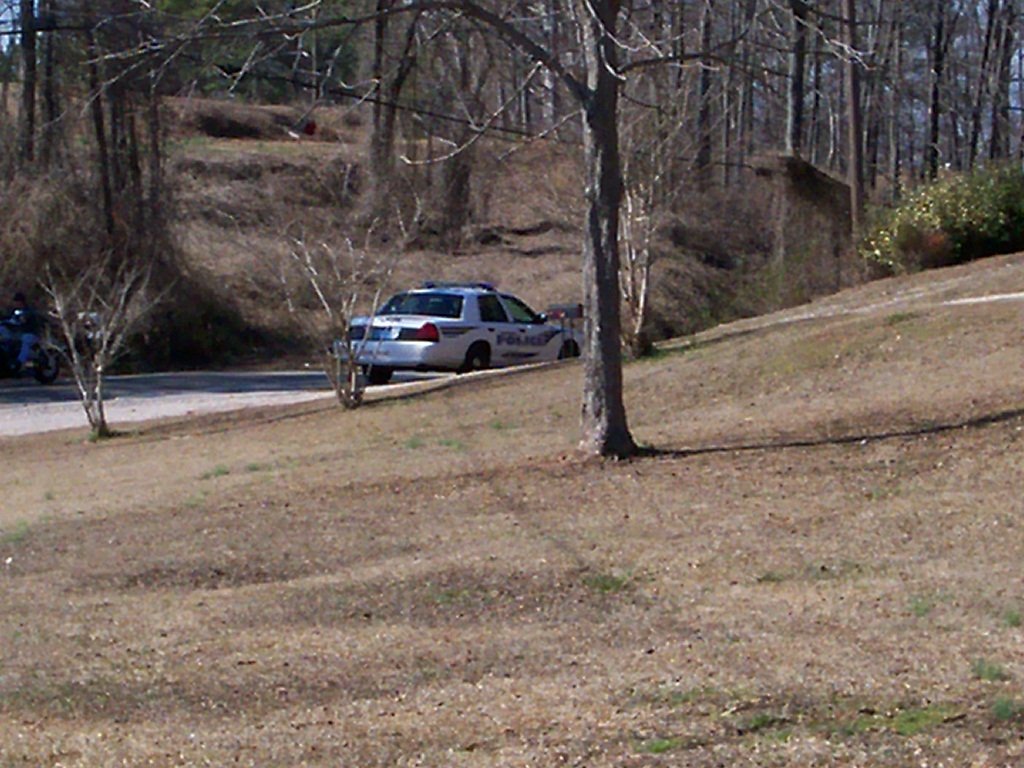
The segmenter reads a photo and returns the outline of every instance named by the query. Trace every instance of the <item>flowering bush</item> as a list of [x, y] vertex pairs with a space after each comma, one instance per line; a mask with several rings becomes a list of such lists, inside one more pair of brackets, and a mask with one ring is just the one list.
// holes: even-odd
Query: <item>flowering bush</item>
[[910, 195], [897, 207], [882, 214], [878, 222], [861, 243], [860, 254], [866, 261], [888, 273], [898, 273], [961, 263], [988, 256], [1024, 249], [1024, 172], [1016, 168], [1004, 168], [948, 177], [920, 189]]

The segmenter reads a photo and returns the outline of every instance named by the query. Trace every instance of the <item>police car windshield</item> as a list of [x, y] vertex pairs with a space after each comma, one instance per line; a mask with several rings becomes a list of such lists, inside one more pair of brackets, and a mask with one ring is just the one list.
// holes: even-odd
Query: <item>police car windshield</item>
[[501, 295], [514, 323], [538, 324], [543, 322], [542, 318], [538, 315], [528, 306], [516, 297], [508, 295]]
[[403, 314], [428, 316], [446, 318], [460, 318], [462, 313], [463, 297], [446, 293], [418, 292], [416, 293], [401, 293], [394, 296], [385, 303], [377, 313], [379, 315], [399, 315]]

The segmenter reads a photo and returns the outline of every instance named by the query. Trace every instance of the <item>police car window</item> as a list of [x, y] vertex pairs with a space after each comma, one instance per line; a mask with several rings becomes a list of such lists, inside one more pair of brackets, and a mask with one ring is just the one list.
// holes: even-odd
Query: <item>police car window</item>
[[514, 297], [506, 295], [502, 297], [514, 322], [531, 324], [541, 322], [540, 317], [524, 303], [520, 300]]
[[482, 322], [509, 322], [505, 311], [497, 297], [493, 295], [481, 295], [477, 297], [480, 314], [480, 318]]
[[458, 295], [439, 293], [402, 293], [394, 296], [385, 303], [377, 313], [379, 315], [409, 314], [448, 318], [460, 318], [462, 313], [463, 299]]

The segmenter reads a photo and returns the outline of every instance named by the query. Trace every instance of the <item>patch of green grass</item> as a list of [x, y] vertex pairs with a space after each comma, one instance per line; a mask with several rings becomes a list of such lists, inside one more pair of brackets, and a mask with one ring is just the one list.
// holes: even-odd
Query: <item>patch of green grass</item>
[[1003, 620], [1006, 626], [1010, 628], [1017, 628], [1021, 626], [1022, 622], [1022, 616], [1020, 610], [1016, 609], [1008, 609], [1003, 616]]
[[448, 605], [467, 602], [471, 594], [469, 590], [465, 589], [441, 589], [434, 596], [434, 601], [440, 605]]
[[709, 686], [704, 686], [687, 689], [681, 689], [674, 685], [666, 684], [652, 689], [648, 688], [632, 689], [628, 690], [628, 702], [630, 706], [659, 707], [683, 707], [704, 702], [718, 701], [727, 695], [719, 689]]
[[443, 678], [447, 671], [434, 659], [426, 657], [416, 659], [415, 664], [416, 676], [420, 682], [429, 683]]
[[760, 584], [777, 584], [793, 580], [810, 582], [848, 578], [856, 579], [862, 577], [870, 571], [874, 570], [871, 566], [849, 560], [840, 560], [833, 562], [809, 562], [800, 567], [785, 571], [772, 569], [764, 572], [755, 577], [755, 583]]
[[200, 477], [200, 480], [208, 480], [225, 476], [230, 474], [230, 469], [224, 465], [216, 465], [213, 469], [203, 473]]
[[1001, 665], [982, 659], [977, 659], [972, 663], [971, 670], [975, 678], [988, 682], [1004, 682], [1011, 679], [1011, 675]]
[[207, 491], [200, 491], [188, 497], [184, 502], [184, 506], [189, 509], [198, 509], [204, 505], [207, 495]]
[[905, 710], [898, 713], [892, 721], [891, 730], [903, 736], [913, 736], [933, 728], [951, 719], [955, 714], [951, 709], [944, 707], [927, 707], [923, 708]]
[[267, 463], [251, 462], [245, 465], [245, 471], [251, 473], [273, 470], [273, 465]]
[[412, 436], [406, 441], [405, 446], [408, 449], [412, 450], [416, 450], [424, 447], [426, 444], [425, 440], [419, 436]]
[[706, 700], [719, 698], [723, 695], [721, 691], [713, 687], [707, 686], [703, 686], [681, 691], [679, 690], [663, 690], [659, 692], [659, 701], [670, 706], [683, 706]]
[[586, 586], [595, 591], [606, 594], [610, 594], [622, 592], [630, 586], [632, 579], [631, 574], [600, 573], [586, 576], [583, 581]]
[[788, 719], [769, 712], [759, 712], [750, 717], [742, 726], [741, 731], [745, 733], [753, 733], [765, 730], [774, 729], [778, 726], [788, 723]]
[[645, 753], [658, 755], [667, 753], [679, 748], [682, 744], [682, 740], [675, 738], [662, 738], [658, 739], [653, 739], [643, 742], [640, 746], [640, 750]]
[[881, 502], [895, 495], [895, 490], [877, 486], [869, 489], [865, 490], [864, 495], [867, 500], [874, 502]]
[[438, 441], [438, 445], [453, 450], [461, 452], [465, 451], [467, 448], [466, 444], [460, 440], [452, 438], [446, 438]]
[[639, 357], [632, 357], [626, 361], [626, 365], [633, 364], [644, 363], [661, 361], [672, 357], [681, 356], [694, 351], [699, 348], [700, 345], [696, 343], [672, 346], [668, 348], [655, 346], [649, 353]]
[[55, 500], [56, 496], [52, 491], [46, 491], [43, 496], [44, 500], [50, 502]]
[[28, 537], [30, 527], [27, 521], [17, 521], [10, 530], [0, 532], [0, 545], [16, 545], [21, 543]]
[[1006, 722], [1016, 719], [1024, 714], [1024, 704], [1014, 699], [1003, 697], [999, 697], [994, 703], [992, 707], [992, 713], [996, 720]]
[[962, 716], [960, 712], [948, 706], [937, 705], [928, 707], [906, 709], [884, 715], [878, 714], [867, 714], [859, 716], [852, 722], [840, 727], [838, 731], [847, 736], [856, 736], [872, 731], [889, 731], [905, 737], [914, 736]]
[[934, 598], [922, 596], [915, 596], [910, 599], [910, 609], [914, 616], [921, 618], [928, 616], [934, 609], [936, 605]]
[[494, 419], [489, 424], [490, 428], [496, 431], [506, 431], [514, 428], [515, 425], [510, 422], [504, 421], [500, 419]]
[[884, 324], [891, 327], [902, 324], [917, 318], [918, 317], [917, 313], [911, 312], [897, 312], [885, 317]]
[[876, 731], [885, 729], [885, 721], [877, 715], [861, 715], [857, 719], [838, 728], [837, 731], [845, 736], [858, 736], [869, 731]]

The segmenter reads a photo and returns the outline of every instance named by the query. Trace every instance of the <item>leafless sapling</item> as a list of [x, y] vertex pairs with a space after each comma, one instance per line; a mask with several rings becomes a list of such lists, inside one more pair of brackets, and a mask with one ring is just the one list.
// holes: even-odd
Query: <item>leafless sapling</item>
[[107, 255], [74, 275], [48, 266], [44, 272], [43, 288], [50, 298], [52, 309], [63, 343], [63, 350], [80, 396], [93, 438], [108, 438], [112, 433], [107, 422], [104, 387], [109, 369], [125, 351], [127, 342], [132, 335], [140, 331], [162, 295], [151, 288], [152, 267], [138, 261], [122, 260], [117, 262]]
[[291, 261], [301, 277], [301, 283], [312, 293], [315, 305], [320, 310], [313, 316], [302, 318], [301, 302], [289, 297], [289, 304], [302, 324], [323, 342], [324, 368], [339, 403], [351, 410], [361, 405], [366, 385], [366, 378], [358, 362], [359, 355], [369, 339], [369, 333], [358, 339], [352, 337], [352, 321], [360, 307], [366, 304], [376, 308], [393, 268], [394, 259], [391, 255], [377, 256], [369, 246], [357, 247], [350, 238], [345, 238], [341, 249], [325, 242], [311, 243], [301, 237], [293, 237], [290, 253]]

